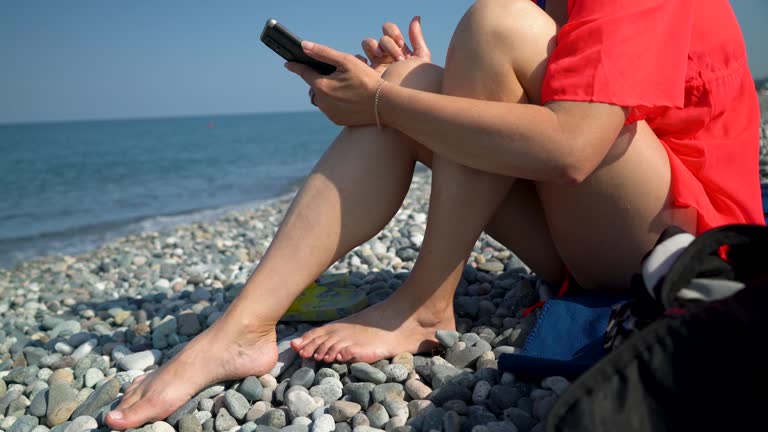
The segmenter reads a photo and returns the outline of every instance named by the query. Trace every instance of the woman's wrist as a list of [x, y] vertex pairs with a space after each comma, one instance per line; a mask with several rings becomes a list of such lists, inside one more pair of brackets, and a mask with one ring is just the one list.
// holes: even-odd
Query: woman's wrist
[[374, 113], [376, 125], [380, 130], [383, 126], [383, 122], [381, 118], [382, 93], [388, 82], [382, 78], [379, 83], [376, 89], [374, 97]]

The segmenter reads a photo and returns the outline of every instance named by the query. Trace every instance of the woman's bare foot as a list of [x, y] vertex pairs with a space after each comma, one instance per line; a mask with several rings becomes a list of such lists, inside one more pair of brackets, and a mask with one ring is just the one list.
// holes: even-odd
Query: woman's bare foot
[[119, 406], [108, 414], [106, 421], [111, 428], [121, 430], [137, 427], [149, 422], [165, 419], [203, 388], [214, 383], [253, 375], [260, 376], [269, 372], [276, 365], [277, 357], [276, 336], [274, 326], [250, 327], [248, 331], [234, 319], [229, 318], [225, 315], [210, 328], [195, 338], [178, 354], [157, 371], [144, 376], [132, 384], [126, 392]]
[[292, 347], [304, 358], [312, 357], [319, 361], [331, 362], [335, 361], [344, 362], [357, 361], [371, 363], [382, 359], [391, 358], [403, 352], [417, 353], [427, 351], [436, 346], [435, 331], [439, 329], [455, 329], [455, 320], [452, 306], [437, 308], [424, 305], [414, 308], [402, 287], [388, 299], [353, 315], [307, 332], [303, 336], [292, 341]]

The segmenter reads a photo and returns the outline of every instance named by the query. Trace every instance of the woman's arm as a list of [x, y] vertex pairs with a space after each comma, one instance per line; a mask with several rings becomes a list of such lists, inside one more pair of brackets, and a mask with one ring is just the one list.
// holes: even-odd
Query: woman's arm
[[397, 129], [444, 157], [480, 170], [533, 180], [580, 182], [596, 169], [614, 142], [625, 121], [626, 115], [624, 108], [608, 104], [579, 102], [555, 102], [544, 106], [487, 101], [435, 94], [387, 84], [383, 87], [379, 103], [380, 116], [384, 124]]
[[[598, 167], [618, 135], [626, 119], [625, 108], [607, 104], [582, 102], [553, 102], [545, 106], [487, 101], [436, 94], [385, 84], [380, 94], [379, 111], [385, 125], [398, 129], [442, 156], [479, 170], [534, 180], [581, 182]], [[338, 70], [329, 76], [322, 76], [307, 66], [287, 62], [286, 67], [298, 74], [316, 91], [316, 105], [336, 124], [350, 126], [375, 124], [373, 101], [381, 80], [380, 76], [352, 55], [341, 53], [325, 46], [304, 41], [304, 51], [312, 57], [335, 65]]]

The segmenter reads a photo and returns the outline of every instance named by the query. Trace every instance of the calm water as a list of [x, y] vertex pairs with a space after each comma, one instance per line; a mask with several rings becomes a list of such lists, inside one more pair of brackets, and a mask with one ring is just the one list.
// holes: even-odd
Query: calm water
[[286, 193], [307, 174], [339, 129], [318, 113], [288, 113], [233, 116], [14, 125], [0, 125], [0, 267], [6, 267], [38, 255], [81, 252], [116, 237], [134, 232], [151, 230], [212, 216], [221, 212], [211, 210], [275, 197]]

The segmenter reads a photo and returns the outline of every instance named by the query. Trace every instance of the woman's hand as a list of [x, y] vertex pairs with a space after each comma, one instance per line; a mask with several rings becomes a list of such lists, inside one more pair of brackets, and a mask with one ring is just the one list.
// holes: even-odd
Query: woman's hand
[[409, 39], [414, 49], [408, 47], [399, 28], [394, 24], [389, 22], [384, 24], [382, 28], [383, 35], [378, 41], [372, 38], [365, 39], [362, 43], [362, 47], [373, 69], [381, 75], [393, 62], [415, 57], [427, 62], [431, 62], [431, 55], [424, 38], [421, 26], [421, 20], [419, 16], [415, 16], [412, 20], [409, 27]]
[[313, 102], [330, 120], [339, 125], [348, 126], [357, 126], [375, 124], [376, 120], [374, 109], [375, 92], [382, 81], [379, 73], [369, 67], [353, 55], [339, 52], [326, 46], [310, 42], [304, 40], [302, 47], [305, 53], [313, 58], [336, 66], [336, 71], [329, 75], [322, 75], [310, 67], [299, 63], [289, 62], [285, 64], [286, 68], [297, 74], [309, 84], [314, 95]]

